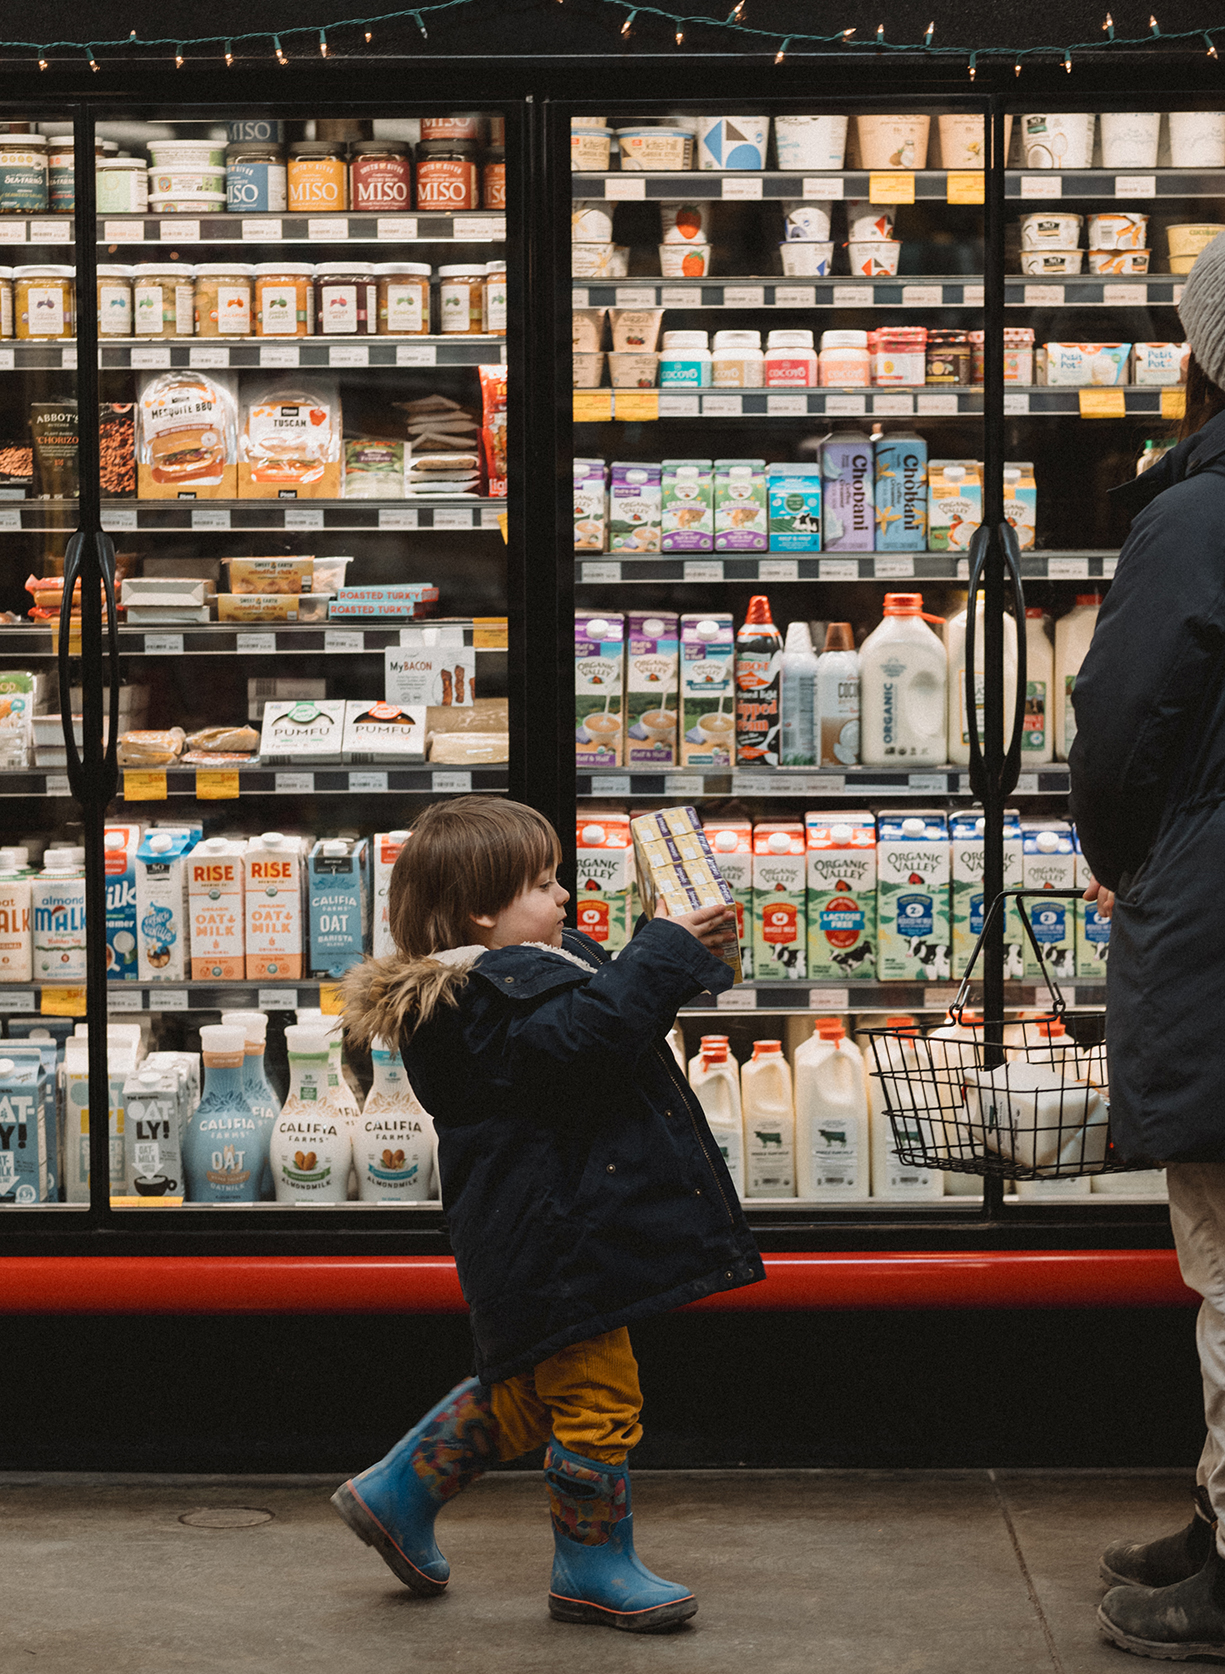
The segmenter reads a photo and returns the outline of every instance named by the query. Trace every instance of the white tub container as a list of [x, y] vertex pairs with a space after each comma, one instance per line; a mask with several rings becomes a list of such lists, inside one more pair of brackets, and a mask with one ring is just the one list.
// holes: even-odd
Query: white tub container
[[690, 132], [677, 127], [656, 126], [617, 129], [616, 134], [623, 171], [654, 172], [683, 172], [693, 168], [694, 140]]
[[859, 167], [869, 170], [920, 170], [926, 166], [930, 121], [927, 114], [862, 115], [855, 118], [858, 143]]
[[607, 172], [609, 168], [612, 138], [606, 127], [595, 127], [589, 125], [571, 127], [571, 171], [577, 173]]
[[149, 195], [151, 199], [206, 197], [226, 197], [226, 176], [224, 170], [164, 169], [150, 168], [149, 173]]
[[661, 239], [664, 244], [697, 245], [708, 244], [709, 204], [704, 202], [664, 200], [660, 202], [661, 226]]
[[826, 276], [831, 272], [833, 263], [833, 242], [810, 242], [786, 241], [779, 245], [784, 276]]
[[660, 261], [660, 272], [664, 278], [698, 278], [706, 276], [710, 270], [711, 247], [707, 244], [691, 245], [665, 243], [658, 246]]
[[1176, 168], [1225, 168], [1225, 112], [1171, 111], [1168, 115], [1169, 132], [1170, 166]]
[[578, 389], [599, 387], [602, 381], [605, 355], [601, 352], [593, 353], [580, 352], [573, 354], [573, 386]]
[[722, 116], [701, 119], [697, 125], [697, 165], [700, 170], [761, 170], [765, 169], [770, 120], [768, 116]]
[[1020, 254], [1021, 272], [1027, 275], [1063, 275], [1076, 274], [1082, 271], [1085, 252], [1081, 249], [1069, 249], [1061, 250], [1044, 248], [1039, 250], [1022, 250]]
[[848, 119], [845, 115], [820, 114], [816, 115], [779, 115], [774, 118], [775, 144], [778, 170], [785, 172], [804, 169], [842, 170], [845, 159]]
[[1089, 248], [1095, 251], [1139, 249], [1147, 246], [1148, 216], [1131, 212], [1115, 211], [1090, 215], [1087, 219]]
[[1161, 112], [1123, 113], [1103, 111], [1100, 116], [1102, 167], [1107, 168], [1151, 168], [1156, 166], [1161, 119]]
[[226, 140], [151, 139], [147, 145], [151, 167], [155, 170], [192, 171], [220, 171], [224, 178], [226, 163]]
[[625, 277], [628, 270], [629, 247], [601, 243], [597, 244], [576, 244], [572, 246], [572, 277]]
[[1091, 112], [1060, 112], [1062, 113], [1021, 115], [1022, 164], [1027, 169], [1086, 169], [1092, 166], [1095, 125], [1095, 115]]
[[658, 378], [658, 354], [644, 351], [614, 352], [608, 356], [611, 385], [615, 388], [654, 388]]
[[1062, 250], [1075, 248], [1080, 244], [1084, 219], [1081, 215], [1055, 211], [1043, 211], [1022, 216], [1019, 223], [1021, 250], [1053, 249]]
[[830, 240], [831, 213], [829, 206], [820, 202], [800, 201], [784, 201], [784, 239], [789, 242], [811, 242], [820, 243]]
[[1095, 274], [1113, 274], [1130, 275], [1145, 274], [1149, 272], [1150, 251], [1146, 249], [1108, 249], [1102, 250], [1090, 249], [1087, 254], [1088, 272]]
[[571, 218], [572, 244], [603, 244], [612, 242], [613, 208], [602, 201], [575, 200], [572, 205]]
[[851, 272], [857, 276], [889, 276], [897, 273], [902, 242], [893, 240], [850, 241], [848, 248]]
[[893, 239], [895, 205], [873, 204], [868, 200], [849, 199], [846, 203], [849, 242], [859, 242]]
[[[968, 170], [985, 168], [986, 148], [985, 117], [970, 113], [958, 113], [938, 116], [938, 129], [940, 152], [940, 166], [947, 170]], [[1011, 139], [1012, 115], [1005, 115], [1004, 154], [1007, 158]]]

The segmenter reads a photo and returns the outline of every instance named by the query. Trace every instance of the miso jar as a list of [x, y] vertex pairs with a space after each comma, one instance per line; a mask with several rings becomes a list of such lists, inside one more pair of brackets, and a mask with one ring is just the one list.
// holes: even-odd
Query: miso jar
[[48, 172], [48, 207], [52, 212], [71, 214], [75, 208], [75, 190], [74, 159], [75, 153], [74, 134], [50, 136], [47, 150]]
[[420, 143], [417, 148], [417, 207], [419, 211], [460, 213], [478, 207], [477, 148], [475, 141], [442, 140]]
[[133, 307], [135, 336], [149, 338], [191, 337], [194, 333], [194, 270], [191, 265], [180, 263], [148, 263], [133, 268]]
[[291, 214], [346, 211], [348, 207], [347, 172], [343, 145], [334, 142], [300, 141], [291, 145], [288, 166], [288, 209]]
[[67, 266], [30, 266], [13, 268], [14, 296], [14, 331], [17, 339], [72, 338], [75, 334], [75, 309], [74, 268]]
[[354, 211], [388, 213], [411, 208], [411, 148], [407, 143], [387, 140], [370, 140], [356, 143], [350, 149], [350, 203]]
[[97, 318], [99, 335], [109, 337], [131, 337], [133, 330], [133, 269], [129, 266], [99, 264], [96, 270]]
[[484, 290], [486, 274], [484, 264], [453, 264], [438, 267], [440, 331], [445, 334], [481, 334], [484, 329]]
[[100, 215], [113, 214], [143, 214], [149, 209], [149, 169], [143, 159], [116, 156], [96, 159], [96, 178], [97, 210]]
[[431, 268], [429, 264], [398, 261], [375, 265], [374, 269], [378, 287], [378, 330], [381, 335], [428, 335], [431, 327], [430, 290]]
[[13, 271], [12, 267], [0, 266], [0, 338], [12, 338], [14, 334], [14, 314]]
[[325, 335], [372, 335], [377, 331], [378, 289], [373, 264], [347, 260], [341, 262], [317, 265], [314, 271], [316, 331]]
[[314, 332], [314, 264], [279, 261], [259, 264], [255, 268], [255, 334], [262, 336], [309, 336]]
[[226, 207], [228, 212], [255, 214], [285, 212], [287, 205], [287, 169], [283, 147], [268, 142], [245, 140], [226, 146]]
[[0, 213], [31, 213], [46, 212], [48, 205], [47, 139], [43, 135], [4, 133], [0, 135]]
[[195, 332], [197, 336], [249, 336], [253, 329], [252, 293], [255, 270], [253, 266], [233, 262], [199, 264], [195, 270], [194, 299]]
[[485, 210], [506, 210], [506, 168], [504, 147], [493, 147], [486, 153], [481, 172], [482, 205]]
[[486, 266], [486, 273], [483, 296], [483, 329], [486, 334], [505, 335], [507, 323], [507, 266], [504, 258], [489, 262]]

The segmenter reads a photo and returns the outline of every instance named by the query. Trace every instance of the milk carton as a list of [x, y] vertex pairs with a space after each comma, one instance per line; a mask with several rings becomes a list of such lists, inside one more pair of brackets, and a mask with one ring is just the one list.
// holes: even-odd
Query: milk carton
[[877, 897], [876, 819], [867, 811], [808, 812], [805, 816], [807, 850], [806, 873], [808, 936], [808, 980], [844, 983], [851, 980], [875, 981], [877, 960]]
[[272, 831], [250, 839], [245, 856], [246, 979], [264, 978], [295, 979], [303, 975], [304, 957], [303, 887], [304, 870], [301, 840]]
[[107, 980], [137, 980], [138, 971], [137, 948], [136, 853], [141, 839], [141, 827], [137, 824], [107, 824], [104, 829], [104, 852], [106, 904]]
[[0, 871], [0, 983], [32, 981], [33, 977], [32, 916], [32, 884], [29, 876], [13, 871]]
[[[645, 914], [652, 918], [661, 899], [673, 916], [720, 903], [733, 906], [732, 892], [721, 874], [696, 812], [692, 807], [675, 807], [631, 817], [637, 885]], [[743, 980], [737, 942], [726, 943], [719, 956], [731, 967], [736, 981]]]
[[1020, 550], [1034, 549], [1036, 535], [1036, 507], [1037, 493], [1033, 462], [1006, 462], [1004, 469], [1004, 515], [1007, 522], [1013, 526]]
[[310, 962], [312, 975], [336, 979], [363, 957], [369, 933], [370, 903], [368, 876], [369, 847], [366, 839], [336, 839], [319, 840], [310, 852], [308, 866], [308, 898], [310, 921]]
[[662, 461], [662, 522], [661, 551], [708, 552], [714, 549], [713, 495], [713, 465], [710, 459], [676, 459]]
[[262, 765], [273, 767], [307, 766], [341, 761], [346, 704], [343, 700], [307, 700], [294, 701], [268, 701], [264, 707], [259, 753]]
[[145, 1197], [181, 1196], [184, 1188], [180, 1141], [181, 1097], [180, 1074], [171, 1066], [150, 1065], [147, 1060], [125, 1079], [123, 1091], [124, 1104], [123, 1143], [126, 1195]]
[[[982, 815], [970, 810], [955, 812], [950, 819], [952, 858], [951, 886], [952, 976], [962, 978], [983, 928], [985, 908], [983, 882], [985, 859], [985, 822]], [[1016, 810], [1004, 810], [1004, 889], [1022, 888], [1023, 864], [1020, 816]], [[1020, 980], [1023, 968], [1023, 931], [1015, 901], [1008, 902], [1005, 909], [1005, 975], [1012, 980]]]
[[875, 535], [874, 468], [873, 443], [862, 431], [835, 432], [824, 440], [821, 450], [823, 546], [829, 552], [873, 551]]
[[714, 547], [717, 552], [766, 551], [769, 547], [769, 529], [765, 467], [765, 461], [758, 459], [722, 459], [714, 461]]
[[187, 856], [197, 843], [194, 832], [169, 828], [149, 829], [135, 855], [138, 930], [137, 947], [139, 980], [149, 982], [183, 982], [189, 974], [188, 949]]
[[372, 838], [373, 877], [372, 890], [372, 950], [375, 958], [385, 957], [395, 951], [395, 944], [391, 932], [389, 917], [389, 893], [392, 872], [396, 861], [410, 834], [406, 828], [378, 835]]
[[577, 459], [573, 460], [574, 504], [574, 547], [576, 551], [604, 552], [606, 539], [605, 466], [603, 459]]
[[929, 468], [929, 518], [928, 551], [965, 552], [982, 519], [981, 465], [976, 460], [931, 460]]
[[735, 627], [731, 614], [714, 612], [707, 614], [688, 614], [681, 616], [680, 667], [681, 736], [680, 741], [680, 764], [691, 767], [727, 767], [735, 761]]
[[662, 466], [651, 463], [637, 464], [613, 462], [611, 469], [608, 503], [608, 551], [635, 554], [660, 552], [662, 501]]
[[678, 619], [675, 613], [630, 612], [628, 618], [628, 641], [625, 676], [626, 765], [670, 767], [677, 763], [678, 691]]
[[[1109, 951], [1111, 920], [1100, 915], [1096, 902], [1075, 901], [1076, 957], [1075, 975], [1078, 981], [1104, 982]], [[1073, 838], [1076, 860], [1075, 880], [1078, 891], [1082, 892], [1094, 881], [1091, 869], [1081, 850], [1078, 834], [1074, 830]]]
[[[1076, 858], [1070, 825], [1062, 820], [1033, 819], [1022, 822], [1023, 860], [1023, 887], [1027, 890], [1072, 890], [1076, 884]], [[1023, 903], [1044, 957], [1046, 971], [1040, 966], [1027, 937], [1025, 941], [1024, 981], [1044, 982], [1051, 973], [1058, 979], [1073, 981], [1075, 972], [1075, 912], [1072, 900], [1053, 900], [1047, 903], [1031, 899]]]
[[[62, 1071], [64, 1126], [64, 1185], [66, 1202], [89, 1202], [89, 1121], [88, 1034], [86, 1025], [77, 1025], [77, 1032], [66, 1041]], [[109, 1176], [111, 1192], [125, 1193], [125, 1082], [135, 1069], [141, 1045], [141, 1032], [138, 1025], [110, 1024], [107, 1029], [109, 1140]]]
[[6, 1041], [0, 1049], [0, 1204], [32, 1205], [53, 1200], [54, 1165], [49, 1166], [46, 1118], [46, 1077], [42, 1057], [36, 1048], [10, 1046]]
[[881, 813], [878, 822], [878, 980], [883, 981], [936, 981], [949, 979], [950, 970], [949, 882], [950, 878], [950, 846], [947, 819], [940, 811], [910, 810]]
[[43, 1146], [46, 1162], [46, 1202], [59, 1202], [62, 1170], [58, 1104], [58, 1091], [60, 1048], [42, 1029], [19, 1042], [12, 1038], [15, 1032], [10, 1018], [9, 1037], [0, 1051], [16, 1059], [24, 1053], [32, 1056], [36, 1054], [43, 1070], [43, 1093], [42, 1110]]
[[817, 552], [821, 547], [822, 489], [820, 467], [814, 463], [774, 464], [767, 467], [769, 550], [775, 552]]
[[629, 815], [624, 813], [594, 812], [576, 819], [576, 891], [575, 910], [577, 927], [611, 954], [626, 946], [631, 933], [630, 902], [633, 879], [633, 854]]
[[78, 984], [86, 981], [85, 879], [72, 850], [48, 848], [44, 854], [44, 869], [31, 882], [32, 936], [34, 979], [40, 982]]
[[194, 980], [243, 979], [245, 972], [245, 882], [244, 867], [245, 841], [211, 837], [196, 845], [187, 860], [190, 973]]
[[876, 551], [923, 551], [927, 544], [928, 487], [927, 482], [927, 445], [924, 439], [913, 433], [895, 432], [877, 439], [874, 448], [875, 486]]
[[757, 979], [802, 979], [807, 975], [806, 850], [804, 827], [798, 820], [771, 819], [758, 822], [753, 831], [753, 968]]
[[742, 968], [745, 980], [754, 976], [753, 941], [753, 829], [751, 820], [745, 817], [723, 816], [708, 816], [703, 818], [703, 827], [723, 877], [731, 890], [735, 907]]
[[384, 695], [386, 703], [408, 709], [418, 709], [424, 706], [469, 707], [473, 705], [475, 678], [475, 653], [474, 630], [459, 623], [444, 623], [436, 626], [402, 628], [399, 633], [399, 647], [387, 649], [384, 654]]
[[624, 748], [622, 691], [624, 676], [624, 619], [621, 615], [578, 610], [575, 614], [575, 680], [576, 756], [578, 767], [602, 769], [622, 765]]

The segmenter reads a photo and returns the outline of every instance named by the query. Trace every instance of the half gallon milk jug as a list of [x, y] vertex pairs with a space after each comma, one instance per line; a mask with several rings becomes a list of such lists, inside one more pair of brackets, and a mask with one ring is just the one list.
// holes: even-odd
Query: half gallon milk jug
[[[972, 1137], [960, 1120], [965, 1111], [964, 1081], [980, 1064], [979, 1044], [984, 1036], [981, 1026], [976, 1029], [971, 1022], [955, 1022], [950, 1015], [948, 1023], [928, 1033], [928, 1050], [938, 1102], [947, 1119], [943, 1139], [951, 1155], [970, 1154]], [[982, 1177], [946, 1169], [943, 1174], [945, 1195], [982, 1196]]]
[[[968, 764], [970, 760], [969, 719], [966, 708], [966, 637], [968, 605], [948, 620], [945, 632], [948, 664], [948, 759], [955, 764]], [[1005, 749], [1012, 732], [1016, 700], [1017, 656], [1016, 624], [1012, 615], [1004, 615], [1004, 706], [1002, 738]], [[975, 672], [974, 679], [977, 733], [981, 744], [985, 747], [985, 592], [978, 591], [975, 615]]]
[[1028, 607], [1026, 611], [1026, 641], [1027, 687], [1021, 751], [1021, 769], [1053, 761], [1054, 743], [1053, 726], [1054, 652], [1049, 633], [1049, 620], [1042, 607]]
[[321, 1028], [295, 1024], [285, 1030], [290, 1076], [289, 1094], [274, 1127], [270, 1154], [277, 1202], [344, 1203], [352, 1162], [352, 1147], [344, 1113], [335, 1102], [330, 1087], [328, 1034]]
[[791, 1073], [779, 1040], [755, 1041], [752, 1058], [741, 1070], [741, 1089], [745, 1141], [746, 1197], [791, 1197], [795, 1195], [794, 1152], [795, 1125]]
[[727, 1036], [701, 1036], [701, 1052], [690, 1061], [688, 1071], [689, 1082], [698, 1099], [740, 1197], [745, 1197], [744, 1138], [739, 1070], [736, 1060], [730, 1056]]
[[817, 662], [816, 707], [817, 746], [820, 766], [837, 768], [858, 763], [860, 755], [860, 655], [855, 649], [852, 624], [843, 622], [830, 622], [827, 626], [824, 648]]
[[1055, 665], [1054, 742], [1056, 759], [1066, 760], [1076, 735], [1076, 723], [1072, 697], [1076, 679], [1092, 639], [1103, 595], [1099, 593], [1078, 595], [1073, 610], [1057, 620], [1055, 628]]
[[[1028, 1043], [1023, 1053], [1012, 1054], [1049, 1069], [1062, 1070], [1064, 1058], [1072, 1056], [1074, 1044], [1061, 1019], [1045, 1017], [1025, 1025]], [[1014, 1185], [1020, 1201], [1055, 1201], [1065, 1198], [1082, 1198], [1091, 1195], [1092, 1177], [1087, 1175], [1066, 1178], [1019, 1180]], [[1044, 1118], [1040, 1112], [1035, 1118], [1040, 1129], [1050, 1120], [1052, 1127], [1060, 1120], [1056, 1108], [1051, 1117]], [[1075, 1072], [1070, 1065], [1067, 1073], [1070, 1078]], [[1069, 1118], [1068, 1131], [1073, 1129]], [[1040, 1149], [1041, 1140], [1033, 1149]]]
[[187, 1125], [183, 1140], [182, 1157], [188, 1203], [257, 1202], [267, 1153], [266, 1127], [250, 1108], [243, 1090], [245, 1038], [243, 1029], [219, 1024], [203, 1026], [200, 1031], [205, 1078], [204, 1092]]
[[274, 1195], [269, 1152], [273, 1127], [281, 1109], [281, 1102], [267, 1078], [265, 1066], [267, 1015], [259, 1011], [234, 1011], [221, 1013], [222, 1025], [244, 1029], [244, 1043], [243, 1089], [249, 1105], [260, 1123], [265, 1159], [259, 1194], [261, 1199], [271, 1201]]
[[397, 1048], [383, 1039], [372, 1042], [373, 1081], [358, 1122], [353, 1152], [361, 1201], [386, 1202], [427, 1201], [440, 1195], [434, 1180], [434, 1125], [413, 1091]]
[[85, 885], [83, 871], [69, 849], [47, 849], [44, 858], [44, 868], [32, 882], [33, 948], [34, 980], [54, 985], [85, 983], [86, 976]]
[[[942, 1173], [902, 1161], [897, 1154], [893, 1127], [889, 1114], [889, 1103], [900, 1116], [907, 1139], [917, 1141], [931, 1134], [922, 1112], [936, 1103], [935, 1090], [928, 1081], [920, 1080], [920, 1063], [913, 1043], [904, 1036], [875, 1037], [875, 1056], [869, 1063], [870, 1126], [871, 1130], [871, 1195], [875, 1198], [899, 1201], [936, 1199], [943, 1196]], [[885, 1028], [917, 1030], [912, 1017], [892, 1016], [885, 1019]]]
[[839, 1019], [818, 1019], [813, 1036], [795, 1050], [796, 1173], [797, 1197], [820, 1202], [860, 1201], [869, 1197], [870, 1180], [868, 1106], [862, 1056], [846, 1035]]
[[781, 662], [781, 764], [785, 766], [817, 765], [816, 718], [816, 687], [818, 664], [806, 620], [788, 624]]
[[943, 762], [946, 758], [946, 712], [947, 660], [942, 642], [925, 622], [920, 594], [889, 594], [884, 598], [884, 619], [861, 646], [861, 758], [864, 765], [877, 766]]

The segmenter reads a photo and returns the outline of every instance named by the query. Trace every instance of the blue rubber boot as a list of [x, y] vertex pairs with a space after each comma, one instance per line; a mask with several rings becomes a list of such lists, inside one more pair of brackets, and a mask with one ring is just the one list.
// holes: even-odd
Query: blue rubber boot
[[330, 1501], [344, 1520], [363, 1541], [374, 1548], [399, 1580], [417, 1595], [434, 1596], [444, 1592], [451, 1572], [434, 1540], [434, 1520], [440, 1508], [494, 1464], [497, 1456], [494, 1421], [488, 1389], [472, 1378], [454, 1388], [383, 1459], [339, 1488]]
[[697, 1612], [697, 1600], [688, 1589], [663, 1580], [644, 1567], [634, 1551], [629, 1473], [624, 1466], [608, 1466], [572, 1453], [551, 1438], [544, 1466], [555, 1537], [555, 1556], [548, 1606], [553, 1618], [571, 1622], [605, 1625], [630, 1632], [659, 1632], [673, 1628]]

